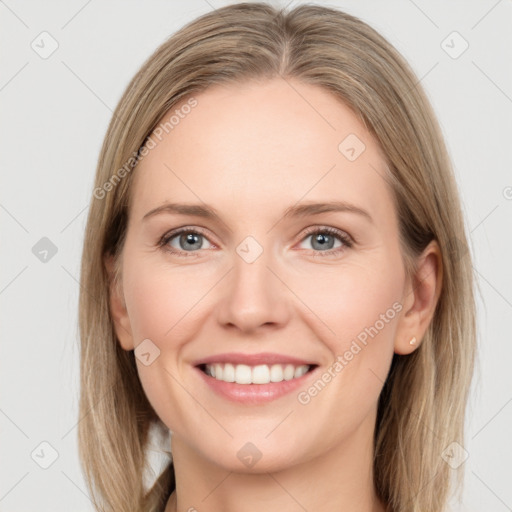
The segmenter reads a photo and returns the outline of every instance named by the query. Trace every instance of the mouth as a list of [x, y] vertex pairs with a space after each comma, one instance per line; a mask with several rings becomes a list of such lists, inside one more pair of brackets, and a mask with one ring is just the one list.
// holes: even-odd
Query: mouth
[[320, 367], [314, 359], [304, 359], [289, 355], [270, 352], [264, 352], [256, 353], [226, 352], [212, 355], [193, 361], [192, 365], [203, 383], [218, 397], [241, 404], [254, 405], [272, 401], [290, 394], [301, 387], [306, 387], [308, 382], [314, 378], [313, 376], [320, 372]]
[[273, 383], [279, 383], [286, 381], [296, 380], [313, 371], [319, 365], [313, 364], [305, 364], [301, 365], [289, 364], [262, 364], [254, 365], [223, 363], [216, 363], [212, 364], [200, 364], [196, 366], [206, 375], [218, 381], [243, 385], [263, 385]]

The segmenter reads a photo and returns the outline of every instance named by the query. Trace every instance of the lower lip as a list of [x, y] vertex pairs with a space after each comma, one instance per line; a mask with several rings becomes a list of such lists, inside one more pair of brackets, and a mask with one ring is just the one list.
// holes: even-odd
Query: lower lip
[[253, 404], [263, 403], [272, 401], [292, 392], [303, 386], [308, 379], [318, 370], [318, 366], [300, 377], [282, 381], [277, 383], [259, 384], [239, 384], [235, 382], [232, 383], [215, 379], [205, 373], [199, 368], [195, 367], [207, 385], [214, 391], [220, 395], [232, 401], [240, 403]]

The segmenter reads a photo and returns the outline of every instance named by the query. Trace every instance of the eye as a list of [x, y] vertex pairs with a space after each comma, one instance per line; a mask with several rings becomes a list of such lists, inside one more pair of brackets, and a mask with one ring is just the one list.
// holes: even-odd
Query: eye
[[[187, 227], [167, 233], [163, 236], [158, 245], [168, 251], [179, 256], [195, 256], [195, 254], [185, 254], [188, 253], [194, 253], [201, 249], [207, 249], [213, 246], [206, 238], [203, 232], [196, 228], [185, 228]], [[204, 244], [205, 240], [209, 246]]]
[[[307, 236], [303, 238], [302, 243], [311, 238], [311, 244], [315, 253], [315, 256], [327, 256], [340, 253], [346, 249], [352, 247], [353, 243], [348, 235], [338, 229], [326, 227], [314, 227], [307, 231]], [[335, 245], [337, 241], [339, 245]]]
[[[183, 227], [165, 234], [158, 243], [159, 247], [179, 257], [198, 256], [197, 252], [202, 249], [208, 249], [215, 247], [206, 237], [205, 233], [200, 228], [193, 228]], [[304, 243], [307, 239], [311, 239], [312, 250], [315, 256], [331, 256], [336, 255], [353, 246], [351, 238], [345, 233], [337, 229], [328, 227], [313, 227], [306, 231], [306, 235], [300, 243]]]

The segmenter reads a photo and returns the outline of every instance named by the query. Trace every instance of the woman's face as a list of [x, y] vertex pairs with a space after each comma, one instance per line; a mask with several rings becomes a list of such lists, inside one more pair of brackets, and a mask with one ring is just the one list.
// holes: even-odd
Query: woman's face
[[[126, 311], [118, 315], [117, 333], [124, 350], [136, 349], [138, 372], [149, 401], [173, 434], [173, 441], [187, 444], [201, 459], [234, 471], [248, 470], [256, 460], [255, 471], [269, 471], [304, 462], [341, 446], [346, 446], [363, 430], [368, 440], [374, 427], [377, 402], [399, 339], [400, 327], [410, 300], [400, 249], [397, 218], [390, 189], [383, 178], [386, 168], [382, 153], [358, 117], [325, 90], [301, 82], [278, 80], [212, 87], [196, 96], [193, 108], [174, 107], [161, 119], [164, 124], [174, 114], [173, 120], [151, 137], [156, 144], [135, 169], [127, 235], [123, 251], [122, 290]], [[222, 369], [227, 382], [206, 374], [198, 364], [215, 357], [217, 377]], [[298, 378], [289, 379], [302, 364], [312, 365], [312, 370]], [[260, 379], [268, 384], [244, 384], [251, 378]], [[181, 208], [154, 209], [173, 203]], [[261, 354], [261, 359], [243, 358]]]

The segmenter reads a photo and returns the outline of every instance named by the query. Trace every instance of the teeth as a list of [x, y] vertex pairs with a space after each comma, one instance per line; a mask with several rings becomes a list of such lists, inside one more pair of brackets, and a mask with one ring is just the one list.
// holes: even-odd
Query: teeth
[[239, 384], [267, 384], [271, 382], [275, 383], [300, 377], [307, 373], [311, 366], [307, 365], [295, 366], [291, 364], [281, 365], [282, 364], [249, 366], [244, 364], [234, 365], [229, 363], [223, 364], [216, 363], [212, 365], [205, 365], [205, 372], [212, 377], [228, 382], [235, 382]]
[[252, 382], [251, 369], [249, 366], [245, 365], [237, 365], [235, 368], [235, 382], [239, 383], [240, 384], [249, 384]]
[[270, 381], [273, 382], [279, 382], [283, 380], [283, 369], [281, 365], [275, 364], [271, 366], [270, 371]]
[[308, 365], [304, 365], [295, 369], [294, 376], [294, 378], [296, 378], [300, 377], [306, 373], [308, 372], [309, 367]]
[[291, 365], [286, 365], [283, 372], [284, 380], [289, 380], [293, 379], [295, 371], [295, 368]]
[[229, 382], [235, 382], [235, 367], [231, 364], [228, 363], [224, 365], [223, 375], [222, 377], [224, 381]]
[[[252, 383], [257, 384], [264, 384], [270, 382], [270, 371], [268, 365], [257, 365], [252, 370]], [[250, 373], [250, 367], [249, 370]]]

